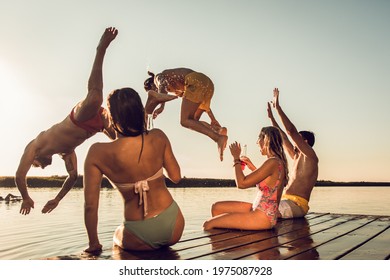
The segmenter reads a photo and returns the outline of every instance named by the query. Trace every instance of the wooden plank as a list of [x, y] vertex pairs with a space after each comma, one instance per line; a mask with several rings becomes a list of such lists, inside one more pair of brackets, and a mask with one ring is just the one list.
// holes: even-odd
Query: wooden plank
[[180, 242], [171, 247], [153, 251], [140, 252], [132, 251], [124, 251], [117, 247], [105, 249], [100, 256], [85, 254], [79, 254], [55, 257], [45, 259], [79, 260], [109, 259], [116, 260], [169, 260], [192, 259], [208, 260], [215, 259], [243, 259], [247, 260], [254, 259], [353, 259], [390, 259], [390, 248], [390, 217], [351, 215], [323, 213], [310, 213], [304, 218], [300, 219], [280, 220], [273, 230], [257, 231], [246, 231], [219, 229], [207, 231], [186, 232]]
[[[183, 239], [178, 243], [169, 248], [148, 252], [130, 252], [122, 250], [118, 248], [112, 251], [112, 259], [133, 260], [139, 259], [152, 260], [157, 260], [164, 259], [169, 260], [188, 259], [195, 258], [199, 255], [206, 254], [212, 254], [215, 250], [220, 251], [232, 247], [240, 246], [244, 243], [253, 242], [261, 238], [270, 238], [275, 235], [275, 231], [265, 231], [266, 233], [264, 237], [264, 231], [261, 232], [259, 238], [259, 231], [242, 231], [217, 229], [209, 232], [195, 232], [185, 235]], [[291, 230], [297, 230], [301, 226], [299, 222], [300, 218], [295, 220], [286, 220], [279, 223], [278, 225], [281, 229], [281, 233]], [[320, 213], [321, 214], [313, 214], [308, 217], [313, 224], [335, 218], [329, 215]], [[104, 259], [107, 257], [104, 253], [100, 256]], [[292, 229], [289, 224], [296, 224]]]
[[301, 229], [304, 225], [308, 225], [311, 221], [312, 224], [319, 224], [325, 221], [329, 221], [335, 217], [329, 216], [323, 216], [316, 219], [312, 219], [308, 220], [304, 219], [295, 219], [283, 220], [278, 223], [272, 231], [258, 231], [251, 235], [249, 240], [242, 238], [237, 238], [228, 243], [224, 243], [207, 253], [200, 254], [199, 256], [192, 257], [192, 259], [233, 259], [241, 257], [245, 254], [245, 249], [257, 247], [261, 242], [261, 246], [266, 249], [270, 247], [274, 247], [278, 236], [289, 232], [293, 232]]
[[293, 232], [298, 230], [304, 226], [308, 224], [308, 220], [304, 219], [298, 219], [294, 220], [290, 220], [283, 220], [276, 226], [274, 230], [275, 234], [266, 238], [258, 239], [254, 242], [243, 244], [245, 243], [240, 243], [239, 246], [232, 246], [221, 251], [213, 252], [213, 254], [201, 256], [196, 258], [201, 260], [204, 259], [234, 259], [239, 258], [248, 254], [252, 250], [259, 251], [261, 247], [266, 249], [277, 245], [278, 236], [289, 232]]
[[390, 253], [390, 218], [381, 218], [376, 221], [378, 224], [378, 228], [386, 228], [380, 232], [376, 235], [373, 234], [379, 230], [374, 229], [372, 236], [372, 238], [365, 243], [360, 246], [347, 254], [341, 257], [340, 259], [345, 260], [382, 260], [389, 259]]
[[[319, 244], [326, 242], [330, 239], [340, 234], [343, 234], [345, 230], [350, 230], [351, 226], [349, 223], [355, 219], [351, 216], [342, 216], [338, 219], [335, 219], [333, 225], [331, 224], [327, 229], [324, 225], [316, 229], [314, 226], [310, 227], [308, 234], [302, 238], [297, 238], [290, 241], [291, 236], [281, 236], [280, 238], [281, 242], [287, 241], [286, 243], [282, 243], [283, 246], [278, 247], [276, 252], [270, 252], [275, 255], [272, 259], [287, 259], [293, 256], [314, 248]], [[260, 251], [256, 256], [248, 257], [248, 259], [257, 257], [258, 258], [264, 258], [264, 254], [271, 254], [268, 252], [261, 253]], [[308, 259], [318, 259], [318, 255], [316, 251], [312, 251], [312, 255], [308, 256]], [[306, 229], [302, 229], [303, 231]]]
[[222, 230], [220, 234], [214, 234], [206, 235], [202, 238], [194, 239], [185, 241], [185, 242], [182, 241], [170, 247], [173, 249], [177, 251], [188, 249], [205, 245], [209, 244], [212, 242], [228, 242], [228, 240], [238, 237], [254, 233], [249, 231], [248, 232], [236, 231], [228, 230], [230, 231], [223, 231]]
[[[336, 226], [346, 222], [352, 218], [348, 218], [340, 216], [332, 217], [334, 216], [330, 216], [326, 218], [328, 219], [320, 223], [313, 223], [313, 220], [309, 220], [303, 221], [299, 224], [294, 220], [294, 224], [297, 228], [297, 230], [293, 230], [279, 235], [271, 241], [268, 242], [274, 246], [265, 246], [266, 244], [262, 243], [254, 244], [251, 246], [246, 246], [245, 248], [241, 248], [241, 252], [235, 252], [231, 250], [225, 253], [225, 257], [235, 259], [242, 259], [249, 260], [260, 259], [267, 260], [284, 259], [284, 255], [280, 253], [284, 250], [289, 251], [294, 248], [290, 243], [295, 240], [310, 238], [310, 235]], [[309, 225], [311, 221], [314, 225]]]
[[343, 246], [343, 242], [339, 240], [347, 241], [349, 238], [338, 239], [342, 236], [344, 236], [370, 223], [375, 220], [375, 218], [369, 217], [356, 217], [356, 219], [353, 219], [339, 226], [321, 232], [310, 236], [312, 241], [310, 245], [306, 241], [301, 244], [296, 244], [299, 249], [294, 251], [287, 259], [302, 260], [322, 259], [327, 260], [333, 259], [336, 257], [335, 252], [340, 256], [340, 251]]
[[205, 245], [194, 248], [190, 250], [181, 251], [179, 252], [181, 259], [193, 259], [201, 257], [199, 256], [211, 255], [217, 252], [222, 252], [230, 248], [238, 247], [247, 244], [255, 242], [259, 240], [269, 239], [275, 235], [275, 232], [272, 230], [265, 230], [267, 231], [256, 232], [252, 232], [249, 234], [242, 232], [235, 238], [227, 240], [215, 240], [212, 235], [210, 238], [210, 243]]

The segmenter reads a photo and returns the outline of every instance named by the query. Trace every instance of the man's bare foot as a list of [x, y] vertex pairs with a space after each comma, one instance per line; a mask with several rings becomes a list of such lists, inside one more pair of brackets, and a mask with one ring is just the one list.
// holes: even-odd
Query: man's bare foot
[[220, 154], [220, 160], [223, 161], [223, 154], [227, 144], [228, 136], [224, 135], [220, 135], [220, 137], [219, 137], [217, 142], [219, 154]]

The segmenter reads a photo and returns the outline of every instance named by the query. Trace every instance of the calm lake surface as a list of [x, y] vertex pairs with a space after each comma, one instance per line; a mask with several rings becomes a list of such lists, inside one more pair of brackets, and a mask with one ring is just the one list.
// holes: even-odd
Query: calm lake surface
[[[83, 215], [83, 189], [72, 189], [55, 210], [49, 214], [41, 214], [41, 209], [49, 199], [54, 198], [59, 189], [30, 188], [29, 192], [35, 203], [35, 208], [27, 217], [19, 214], [21, 202], [7, 203], [0, 201], [0, 260], [20, 260], [39, 259], [49, 257], [79, 254], [88, 244]], [[390, 187], [316, 187], [313, 191], [310, 203], [310, 212], [325, 212], [351, 214], [384, 215], [390, 216]], [[186, 220], [185, 233], [202, 230], [202, 223], [210, 217], [210, 208], [212, 203], [219, 200], [239, 200], [251, 202], [255, 195], [256, 189], [240, 190], [233, 188], [169, 188], [170, 191], [180, 207]], [[112, 247], [112, 237], [115, 229], [123, 221], [123, 209], [122, 200], [118, 192], [112, 189], [102, 189], [101, 193], [99, 211], [99, 235], [100, 241], [105, 249]], [[19, 195], [17, 188], [0, 188], [0, 195], [4, 197], [9, 193]]]

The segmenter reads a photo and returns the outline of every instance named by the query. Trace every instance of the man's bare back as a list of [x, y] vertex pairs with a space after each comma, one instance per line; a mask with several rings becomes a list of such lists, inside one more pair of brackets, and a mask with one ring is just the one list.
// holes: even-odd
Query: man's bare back
[[[306, 156], [302, 153], [298, 152], [293, 162], [293, 166], [290, 172], [290, 177], [289, 182], [285, 189], [285, 194], [297, 195], [304, 198], [309, 201], [312, 190], [317, 180], [318, 174], [318, 160], [317, 156], [313, 157]], [[316, 153], [313, 151], [314, 155]]]

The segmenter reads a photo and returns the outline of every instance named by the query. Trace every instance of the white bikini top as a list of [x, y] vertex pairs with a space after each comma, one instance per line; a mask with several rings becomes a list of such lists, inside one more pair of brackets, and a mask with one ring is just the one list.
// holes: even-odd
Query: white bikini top
[[139, 195], [139, 205], [144, 205], [144, 215], [145, 217], [148, 213], [148, 208], [146, 192], [150, 190], [149, 189], [148, 181], [151, 181], [163, 176], [163, 167], [160, 168], [155, 174], [148, 178], [144, 180], [138, 181], [134, 183], [117, 183], [110, 181], [115, 188], [119, 189], [134, 188], [134, 192]]

